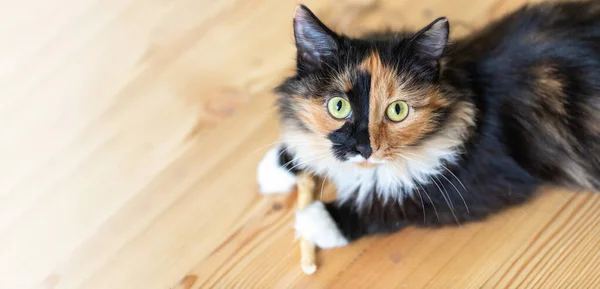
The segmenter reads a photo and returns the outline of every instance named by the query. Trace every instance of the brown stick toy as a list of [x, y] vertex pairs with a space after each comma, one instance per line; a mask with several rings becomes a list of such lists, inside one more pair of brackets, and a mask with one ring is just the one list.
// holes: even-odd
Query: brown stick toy
[[[297, 177], [298, 199], [298, 208], [299, 210], [303, 209], [312, 203], [314, 199], [315, 179], [309, 174], [305, 172], [301, 172]], [[302, 238], [300, 238], [301, 267], [304, 273], [308, 275], [313, 274], [317, 270], [316, 259], [316, 252], [315, 245], [309, 241]]]

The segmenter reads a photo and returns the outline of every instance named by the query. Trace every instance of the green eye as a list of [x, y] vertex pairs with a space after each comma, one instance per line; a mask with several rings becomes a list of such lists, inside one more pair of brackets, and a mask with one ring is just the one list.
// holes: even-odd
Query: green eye
[[399, 122], [403, 120], [408, 116], [409, 108], [408, 104], [406, 102], [402, 101], [397, 101], [390, 104], [387, 109], [386, 112], [387, 115], [390, 120], [395, 122]]
[[329, 100], [327, 105], [329, 113], [335, 118], [338, 119], [343, 119], [349, 116], [351, 112], [351, 108], [349, 102], [345, 99], [341, 97], [334, 97]]

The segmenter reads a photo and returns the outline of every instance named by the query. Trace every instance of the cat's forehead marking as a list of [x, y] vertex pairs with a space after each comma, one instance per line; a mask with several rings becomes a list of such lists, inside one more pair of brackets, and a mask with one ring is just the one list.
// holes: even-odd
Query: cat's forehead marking
[[371, 76], [371, 96], [374, 96], [382, 100], [395, 95], [395, 90], [397, 85], [396, 80], [396, 72], [391, 68], [383, 64], [383, 63], [379, 55], [376, 51], [372, 51], [358, 66], [359, 70], [367, 71]]
[[381, 106], [394, 101], [401, 100], [409, 102], [412, 106], [419, 106], [428, 105], [431, 100], [430, 97], [434, 92], [435, 88], [427, 85], [416, 85], [412, 75], [406, 72], [399, 73], [398, 69], [392, 64], [384, 62], [377, 51], [373, 50], [361, 61], [355, 70], [367, 72], [371, 75], [371, 103], [378, 102]]
[[359, 64], [359, 68], [369, 72], [369, 73], [373, 74], [377, 72], [379, 72], [383, 69], [383, 65], [380, 58], [378, 53], [375, 51], [371, 51], [367, 57]]

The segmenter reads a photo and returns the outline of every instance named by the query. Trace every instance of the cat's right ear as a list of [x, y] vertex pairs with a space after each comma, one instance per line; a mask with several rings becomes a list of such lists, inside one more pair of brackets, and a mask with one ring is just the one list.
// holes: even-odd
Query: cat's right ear
[[294, 16], [294, 30], [295, 42], [297, 50], [297, 62], [298, 70], [308, 72], [321, 68], [323, 63], [335, 57], [337, 52], [339, 43], [337, 35], [323, 24], [305, 5], [299, 5], [296, 9]]

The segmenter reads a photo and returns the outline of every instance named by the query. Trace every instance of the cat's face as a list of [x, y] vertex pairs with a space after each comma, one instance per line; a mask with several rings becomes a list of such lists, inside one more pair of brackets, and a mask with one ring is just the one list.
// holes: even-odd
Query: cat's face
[[325, 148], [338, 161], [355, 163], [359, 166], [370, 167], [385, 163], [405, 160], [420, 149], [426, 149], [427, 141], [444, 132], [456, 104], [455, 100], [442, 91], [438, 83], [439, 61], [445, 49], [448, 36], [448, 21], [444, 18], [438, 19], [417, 34], [397, 35], [393, 38], [351, 39], [337, 35], [327, 28], [306, 7], [299, 7], [295, 13], [294, 26], [297, 49], [297, 74], [282, 84], [278, 89], [281, 94], [280, 107], [284, 124], [296, 131], [297, 145], [312, 146], [314, 150], [323, 152]]

